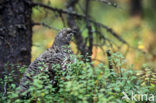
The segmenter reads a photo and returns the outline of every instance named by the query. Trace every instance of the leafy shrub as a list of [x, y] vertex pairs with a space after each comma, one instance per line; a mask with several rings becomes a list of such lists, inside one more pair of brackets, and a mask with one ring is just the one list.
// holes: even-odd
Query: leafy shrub
[[[15, 99], [17, 100], [13, 103], [33, 103], [31, 102], [40, 103], [134, 103], [140, 101], [134, 101], [126, 99], [122, 99], [123, 95], [123, 91], [127, 93], [128, 97], [131, 97], [132, 90], [135, 94], [143, 93], [141, 94], [154, 94], [156, 97], [156, 84], [155, 86], [152, 82], [148, 83], [145, 83], [144, 79], [140, 79], [136, 74], [138, 74], [131, 67], [124, 69], [121, 68], [123, 64], [123, 59], [122, 55], [114, 54], [113, 54], [112, 58], [112, 62], [114, 66], [114, 67], [118, 67], [119, 70], [120, 68], [120, 73], [115, 72], [110, 70], [107, 66], [103, 64], [99, 64], [98, 66], [93, 67], [91, 63], [85, 63], [76, 59], [75, 63], [69, 64], [67, 65], [68, 69], [66, 70], [60, 70], [57, 65], [53, 67], [56, 73], [55, 80], [56, 82], [57, 80], [57, 86], [52, 86], [52, 82], [49, 78], [47, 72], [43, 72], [33, 78], [33, 85], [27, 90], [30, 92], [31, 96], [30, 98], [24, 99]], [[2, 96], [3, 94], [4, 93], [0, 93], [2, 97], [0, 102], [4, 103], [9, 102], [7, 103], [11, 102], [12, 98], [14, 98], [18, 97], [18, 95], [15, 91], [16, 86], [12, 83], [7, 89], [8, 91], [6, 95]], [[6, 79], [5, 83], [9, 82]], [[11, 76], [7, 76], [8, 79]]]

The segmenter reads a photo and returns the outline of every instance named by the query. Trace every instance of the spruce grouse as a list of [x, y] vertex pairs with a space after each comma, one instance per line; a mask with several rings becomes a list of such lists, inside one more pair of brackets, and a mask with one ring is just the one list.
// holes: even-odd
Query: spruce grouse
[[[63, 29], [59, 32], [55, 38], [53, 45], [39, 56], [35, 61], [30, 64], [23, 76], [20, 82], [19, 88], [20, 87], [18, 91], [20, 93], [26, 92], [31, 84], [33, 80], [31, 79], [45, 69], [49, 69], [47, 70], [52, 71], [51, 69], [52, 69], [51, 65], [54, 64], [60, 64], [62, 70], [65, 70], [66, 68], [66, 66], [64, 65], [71, 63], [72, 61], [70, 57], [71, 54], [73, 54], [72, 50], [69, 48], [69, 44], [71, 40], [74, 33], [73, 33], [74, 31], [73, 30], [69, 28], [64, 28], [66, 29]], [[42, 63], [46, 64], [48, 66], [42, 69], [37, 68], [43, 66]], [[55, 76], [54, 75], [53, 72], [51, 75]]]

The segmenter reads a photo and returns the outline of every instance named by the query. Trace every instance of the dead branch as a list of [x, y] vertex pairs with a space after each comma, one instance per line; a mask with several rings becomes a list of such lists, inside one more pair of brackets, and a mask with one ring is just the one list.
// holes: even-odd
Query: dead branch
[[[90, 0], [86, 0], [85, 4], [86, 2], [85, 6], [86, 4], [85, 8], [86, 7], [85, 11], [86, 21], [86, 27], [88, 30], [89, 43], [88, 52], [89, 54], [87, 55], [91, 56], [92, 55], [93, 41], [93, 34], [91, 25], [89, 19], [89, 10]], [[89, 58], [89, 62], [91, 62], [91, 58]]]
[[125, 40], [120, 37], [117, 33], [113, 31], [113, 29], [108, 27], [108, 26], [105, 25], [92, 20], [89, 21], [91, 22], [95, 25], [99, 27], [101, 27], [107, 30], [107, 32], [111, 33], [113, 36], [123, 43], [129, 45]]
[[38, 6], [51, 10], [55, 12], [66, 14], [74, 16], [80, 18], [86, 18], [86, 17], [82, 15], [75, 12], [71, 12], [71, 11], [61, 9], [52, 7], [45, 4], [32, 2], [29, 4], [33, 7]]
[[32, 26], [40, 25], [46, 27], [50, 29], [52, 29], [56, 31], [59, 31], [59, 29], [52, 27], [45, 23], [42, 23], [34, 22], [33, 21]]
[[[31, 5], [34, 6], [38, 6], [43, 7], [47, 9], [51, 10], [55, 12], [67, 14], [75, 17], [79, 19], [83, 19], [86, 20], [87, 18], [85, 15], [82, 15], [77, 13], [73, 11], [68, 9], [69, 10], [65, 10], [52, 7], [41, 3], [36, 3], [32, 2]], [[96, 25], [105, 29], [120, 41], [123, 43], [128, 45], [129, 44], [116, 33], [114, 32], [112, 28], [110, 28], [107, 26], [101, 23], [99, 23], [95, 21], [88, 18], [89, 23], [90, 22]]]

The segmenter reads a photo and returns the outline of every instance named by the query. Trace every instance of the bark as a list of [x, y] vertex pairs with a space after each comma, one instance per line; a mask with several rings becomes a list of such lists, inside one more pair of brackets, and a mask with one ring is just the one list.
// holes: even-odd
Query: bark
[[[32, 9], [28, 2], [32, 1], [30, 0], [0, 0], [0, 77], [3, 77], [4, 65], [7, 64], [8, 66], [13, 64], [14, 65], [18, 64], [19, 65], [28, 65], [30, 64], [31, 56], [32, 37], [32, 36], [31, 17]], [[10, 69], [11, 71], [11, 67], [6, 69]]]
[[139, 15], [141, 16], [142, 14], [142, 0], [131, 0], [130, 3], [130, 12], [132, 16]]

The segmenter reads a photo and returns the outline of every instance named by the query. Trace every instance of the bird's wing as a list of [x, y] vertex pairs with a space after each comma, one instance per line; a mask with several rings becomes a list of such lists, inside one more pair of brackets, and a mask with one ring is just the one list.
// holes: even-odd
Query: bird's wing
[[53, 54], [46, 51], [47, 52], [42, 53], [36, 60], [34, 60], [27, 69], [22, 78], [20, 82], [20, 86], [19, 84], [20, 89], [19, 92], [25, 92], [29, 87], [33, 81], [33, 77], [41, 73], [42, 72], [48, 71], [50, 73], [48, 74], [52, 80], [54, 77], [54, 71], [52, 66], [59, 64], [60, 65], [60, 69], [65, 70], [66, 68], [66, 64], [70, 63], [68, 62], [69, 60], [68, 56], [62, 53], [55, 53]]

